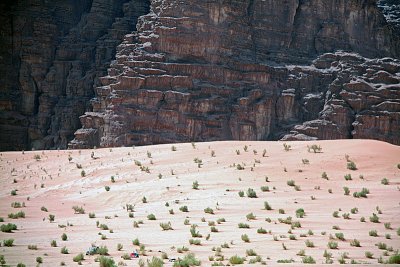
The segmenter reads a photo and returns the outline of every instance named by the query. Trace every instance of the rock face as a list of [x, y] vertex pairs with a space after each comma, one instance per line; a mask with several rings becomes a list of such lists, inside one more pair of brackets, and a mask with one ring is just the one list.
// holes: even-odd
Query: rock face
[[79, 116], [89, 109], [89, 101], [94, 95], [93, 86], [99, 85], [98, 77], [105, 75], [110, 62], [115, 56], [115, 48], [121, 41], [124, 35], [134, 30], [138, 16], [148, 13], [149, 3], [145, 1], [111, 0], [74, 0], [66, 1], [60, 0], [43, 2], [39, 0], [23, 0], [21, 1], [7, 1], [0, 4], [1, 18], [0, 75], [1, 82], [0, 101], [0, 146], [1, 150], [17, 149], [66, 147], [68, 142], [73, 138], [73, 133], [80, 127]]
[[399, 93], [400, 39], [397, 28], [386, 21], [396, 23], [396, 3], [386, 0], [379, 0], [380, 10], [376, 0], [212, 0], [208, 1], [144, 0], [59, 0], [44, 2], [37, 0], [25, 0], [0, 4], [0, 43], [0, 85], [0, 150], [62, 147], [79, 148], [172, 142], [224, 140], [278, 140], [353, 138], [372, 138], [400, 144]]
[[[398, 58], [400, 54], [399, 39], [393, 27], [389, 26], [374, 1], [333, 1], [329, 0], [291, 1], [188, 1], [183, 2], [170, 1], [152, 1], [151, 12], [139, 19], [138, 32], [126, 36], [117, 50], [116, 61], [111, 64], [107, 75], [100, 79], [102, 85], [96, 88], [96, 98], [92, 100], [93, 111], [80, 117], [83, 127], [75, 133], [75, 138], [70, 144], [70, 148], [84, 148], [96, 146], [114, 146], [176, 142], [222, 140], [230, 139], [241, 140], [294, 140], [356, 138], [372, 138], [400, 144], [400, 88], [399, 84], [400, 62], [395, 59], [366, 59], [386, 56]], [[327, 53], [339, 49], [358, 53], [341, 52]]]

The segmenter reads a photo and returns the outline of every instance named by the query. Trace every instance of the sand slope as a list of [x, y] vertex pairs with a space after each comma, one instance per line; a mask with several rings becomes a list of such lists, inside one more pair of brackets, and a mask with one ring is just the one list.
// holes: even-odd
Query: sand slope
[[[379, 256], [384, 261], [395, 252], [379, 249], [375, 244], [382, 242], [394, 250], [400, 249], [400, 238], [396, 232], [400, 225], [400, 170], [397, 166], [400, 162], [400, 147], [377, 141], [363, 140], [339, 140], [341, 141], [289, 142], [292, 150], [284, 151], [282, 142], [217, 142], [188, 144], [175, 144], [176, 151], [171, 150], [172, 145], [87, 150], [55, 151], [3, 152], [0, 159], [0, 217], [5, 218], [3, 224], [11, 222], [18, 226], [18, 230], [11, 233], [0, 232], [0, 240], [15, 238], [13, 247], [0, 247], [0, 255], [4, 255], [7, 263], [13, 265], [22, 262], [29, 266], [35, 266], [37, 255], [43, 258], [43, 266], [59, 266], [63, 260], [67, 266], [77, 266], [71, 259], [80, 252], [85, 252], [91, 243], [107, 246], [111, 258], [128, 266], [138, 266], [138, 260], [123, 260], [120, 256], [140, 248], [131, 243], [137, 237], [145, 247], [144, 259], [162, 255], [161, 251], [174, 258], [183, 257], [176, 248], [185, 246], [202, 261], [202, 266], [212, 266], [209, 257], [217, 258], [216, 252], [211, 250], [227, 243], [230, 248], [222, 248], [220, 255], [224, 256], [225, 265], [233, 254], [246, 258], [246, 266], [254, 256], [246, 256], [246, 250], [253, 249], [267, 265], [276, 265], [278, 260], [294, 260], [296, 266], [301, 264], [303, 256], [296, 255], [304, 248], [305, 255], [311, 256], [320, 264], [325, 263], [324, 249], [331, 253], [335, 265], [345, 252], [349, 254], [345, 261], [377, 265]], [[191, 238], [190, 225], [184, 225], [185, 218], [195, 225], [202, 236], [200, 246], [188, 244]], [[98, 266], [95, 260], [96, 256], [86, 256], [81, 265]], [[366, 187], [370, 192], [367, 198], [354, 198], [353, 193], [358, 192]], [[302, 228], [291, 229], [291, 225], [281, 222], [291, 216], [293, 222], [300, 222]], [[322, 146], [322, 153], [308, 152], [307, 145], [316, 144]], [[25, 218], [13, 219], [8, 218], [8, 213], [15, 213], [21, 210], [25, 212]], [[356, 165], [357, 170], [347, 170], [346, 153]], [[163, 232], [159, 224], [171, 222], [173, 230]], [[258, 198], [249, 198], [245, 195], [249, 187], [255, 190]], [[75, 205], [84, 207], [85, 214], [75, 214], [73, 209]], [[303, 218], [296, 218], [296, 211], [302, 207], [306, 213]], [[328, 249], [327, 245], [329, 241], [338, 242], [338, 249]], [[133, 218], [129, 217], [126, 204], [134, 205]], [[11, 207], [12, 202], [24, 202], [26, 207], [18, 208]], [[98, 229], [96, 222], [107, 225], [113, 231]], [[380, 223], [369, 222], [373, 212], [378, 215]], [[357, 239], [362, 247], [350, 246], [353, 239]], [[211, 232], [210, 221], [214, 223], [219, 232]], [[206, 207], [213, 208], [214, 215], [203, 212]], [[343, 233], [345, 240], [338, 240], [334, 233]], [[378, 237], [369, 236], [369, 230], [377, 230]], [[240, 237], [246, 233], [251, 242], [244, 242]], [[264, 201], [269, 203], [273, 210], [264, 210]], [[238, 228], [239, 223], [249, 224], [249, 229]], [[61, 254], [60, 250], [65, 245], [70, 254]], [[286, 183], [290, 180], [294, 181], [298, 191]], [[49, 222], [48, 214], [55, 214], [55, 222]], [[190, 212], [183, 212], [178, 209], [185, 204]], [[249, 220], [245, 217], [252, 212], [257, 219]], [[349, 187], [350, 195], [344, 195], [343, 186]], [[256, 232], [260, 227], [268, 231], [265, 235]], [[374, 255], [371, 260], [364, 255], [368, 250]], [[381, 180], [386, 177], [389, 181], [389, 185], [382, 185]], [[199, 183], [198, 191], [191, 187], [194, 181]], [[306, 247], [306, 240], [312, 241], [315, 247]], [[153, 213], [157, 220], [148, 220], [147, 215]], [[51, 240], [57, 240], [57, 247], [50, 247]], [[27, 245], [37, 245], [37, 250], [29, 250]], [[60, 236], [67, 233], [68, 241], [62, 241]], [[351, 174], [352, 180], [345, 181], [345, 174]], [[124, 245], [122, 251], [117, 250], [117, 243]], [[11, 196], [10, 192], [15, 189], [19, 190], [15, 196]], [[261, 186], [268, 186], [269, 191], [262, 192]], [[333, 211], [338, 211], [339, 218], [332, 217]], [[343, 219], [343, 213], [349, 213], [350, 219]], [[141, 220], [138, 228], [134, 228], [133, 223]], [[216, 223], [218, 218], [224, 218], [226, 222]], [[202, 164], [194, 163], [195, 158], [201, 159]], [[351, 208], [358, 208], [358, 213], [351, 213]], [[89, 218], [88, 213], [95, 213], [96, 218]], [[323, 172], [327, 173], [328, 179], [321, 178]], [[307, 159], [310, 164], [303, 164], [302, 159]], [[388, 230], [383, 223], [391, 223]], [[166, 259], [165, 266], [173, 266]], [[244, 197], [239, 196], [239, 191], [244, 191]], [[40, 155], [40, 160], [34, 159], [34, 155]], [[42, 206], [46, 207], [48, 212], [41, 211]], [[279, 209], [284, 209], [284, 214], [279, 214]], [[360, 217], [365, 217], [365, 222], [360, 222]], [[238, 163], [245, 169], [238, 170]], [[147, 198], [147, 203], [142, 202], [143, 197]], [[102, 241], [100, 233], [107, 238]], [[83, 178], [82, 169], [86, 174]]]

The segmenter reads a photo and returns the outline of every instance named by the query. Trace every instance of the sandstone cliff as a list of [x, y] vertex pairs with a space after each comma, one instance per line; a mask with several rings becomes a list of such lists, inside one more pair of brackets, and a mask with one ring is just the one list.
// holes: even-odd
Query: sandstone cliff
[[397, 27], [387, 23], [397, 23], [397, 5], [389, 0], [379, 0], [380, 10], [375, 0], [211, 0], [207, 1], [145, 0], [77, 0], [43, 2], [39, 0], [25, 0], [16, 2], [10, 1], [0, 4], [0, 57], [0, 150], [67, 147], [75, 148], [173, 142], [235, 139], [240, 140], [294, 139], [373, 138], [400, 144], [399, 75], [400, 40]]
[[99, 85], [98, 78], [106, 74], [106, 70], [115, 55], [115, 48], [121, 42], [124, 35], [134, 30], [139, 16], [148, 13], [149, 3], [145, 1], [111, 0], [74, 0], [66, 1], [60, 0], [44, 2], [40, 0], [24, 0], [20, 1], [7, 1], [0, 4], [1, 17], [0, 76], [1, 82], [0, 101], [0, 149], [27, 149], [32, 147], [38, 149], [60, 147], [66, 147], [68, 142], [73, 138], [73, 133], [80, 127], [79, 116], [90, 109], [89, 101], [94, 95], [93, 87]]
[[[92, 101], [93, 112], [87, 112], [81, 119], [83, 127], [75, 133], [75, 138], [70, 144], [71, 148], [176, 142], [234, 139], [239, 140], [254, 140], [281, 139], [288, 140], [352, 138], [373, 138], [400, 144], [400, 89], [399, 82], [400, 62], [395, 59], [366, 59], [387, 56], [399, 58], [399, 37], [387, 23], [374, 1], [272, 1], [190, 1], [182, 2], [170, 1], [152, 1], [151, 12], [139, 19], [138, 32], [126, 36], [117, 51], [117, 61], [111, 64], [107, 76], [101, 78], [102, 85], [96, 88], [97, 97]], [[340, 49], [359, 53], [326, 53]]]

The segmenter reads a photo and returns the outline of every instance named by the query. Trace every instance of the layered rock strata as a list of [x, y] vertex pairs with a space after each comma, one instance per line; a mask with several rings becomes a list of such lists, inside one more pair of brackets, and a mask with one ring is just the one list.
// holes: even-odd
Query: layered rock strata
[[93, 87], [99, 85], [98, 78], [105, 75], [110, 62], [115, 56], [115, 48], [122, 40], [124, 35], [134, 30], [139, 16], [148, 13], [149, 2], [129, 0], [86, 0], [54, 1], [25, 0], [21, 1], [6, 1], [1, 4], [1, 50], [0, 74], [1, 84], [0, 99], [1, 103], [0, 126], [0, 146], [1, 150], [34, 148], [36, 149], [66, 147], [68, 142], [73, 138], [73, 133], [80, 127], [79, 116], [90, 109], [89, 101], [94, 95]]
[[[82, 128], [75, 133], [75, 138], [70, 144], [70, 148], [86, 148], [96, 146], [140, 145], [173, 142], [224, 140], [291, 140], [357, 138], [372, 138], [400, 144], [399, 91], [399, 61], [395, 59], [366, 59], [387, 56], [399, 58], [399, 37], [386, 21], [374, 1], [322, 1], [245, 1], [190, 1], [183, 2], [171, 1], [152, 1], [151, 12], [139, 19], [138, 32], [125, 36], [123, 43], [118, 47], [116, 59], [108, 70], [108, 75], [101, 78], [101, 86], [96, 88], [96, 98], [92, 100], [93, 111], [81, 116]], [[358, 53], [339, 52], [328, 53], [339, 49]]]

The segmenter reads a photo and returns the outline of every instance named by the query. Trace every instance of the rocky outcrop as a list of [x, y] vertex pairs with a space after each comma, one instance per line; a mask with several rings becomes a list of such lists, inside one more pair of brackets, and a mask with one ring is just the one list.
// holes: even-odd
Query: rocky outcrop
[[112, 0], [54, 1], [25, 0], [1, 3], [1, 56], [4, 60], [0, 64], [1, 88], [0, 149], [22, 149], [33, 148], [37, 149], [61, 147], [65, 148], [76, 130], [80, 127], [79, 116], [89, 109], [89, 101], [94, 95], [93, 87], [99, 85], [98, 78], [105, 75], [110, 62], [115, 56], [115, 48], [121, 41], [124, 35], [134, 30], [139, 16], [148, 13], [149, 3], [145, 1]]
[[[399, 61], [392, 59], [366, 59], [365, 57], [399, 56], [399, 37], [387, 23], [377, 7], [375, 1], [285, 1], [243, 1], [187, 1], [183, 3], [175, 1], [152, 1], [152, 11], [139, 19], [138, 32], [127, 36], [117, 50], [117, 60], [111, 64], [107, 76], [101, 78], [102, 85], [96, 88], [96, 97], [92, 102], [94, 109], [81, 117], [82, 128], [76, 132], [75, 138], [70, 144], [70, 148], [84, 148], [96, 146], [111, 146], [232, 139], [239, 140], [291, 140], [351, 138], [374, 138], [400, 144], [399, 127]], [[358, 54], [341, 52], [324, 53], [339, 49], [358, 52]], [[310, 60], [321, 54], [315, 61]]]
[[399, 62], [393, 58], [400, 58], [400, 38], [393, 19], [388, 24], [382, 12], [389, 18], [395, 18], [392, 0], [379, 0], [379, 7], [376, 0], [292, 0], [287, 1], [267, 0], [222, 1], [130, 0], [82, 0], [56, 1], [25, 0], [0, 3], [0, 42], [0, 85], [0, 150], [67, 147], [78, 148], [189, 141], [297, 139], [374, 138], [399, 144], [398, 90]]

